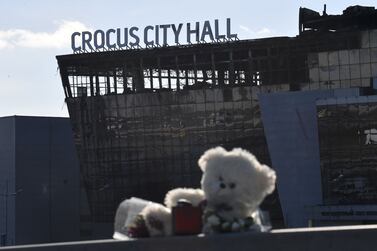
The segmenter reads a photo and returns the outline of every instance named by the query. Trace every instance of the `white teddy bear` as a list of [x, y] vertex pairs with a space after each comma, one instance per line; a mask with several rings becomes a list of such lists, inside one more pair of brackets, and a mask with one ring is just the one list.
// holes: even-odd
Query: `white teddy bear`
[[[208, 150], [202, 155], [198, 162], [199, 166], [203, 172], [201, 183], [202, 189], [179, 188], [169, 191], [166, 196], [164, 202], [166, 206], [155, 203], [151, 203], [144, 207], [139, 215], [134, 222], [139, 227], [142, 225], [148, 233], [146, 236], [165, 236], [172, 235], [172, 216], [171, 209], [176, 206], [181, 199], [189, 202], [194, 206], [204, 205], [203, 220], [203, 227], [202, 232], [207, 234], [223, 232], [234, 232], [247, 231], [251, 229], [259, 231], [261, 230], [260, 220], [258, 214], [258, 208], [264, 199], [268, 194], [272, 193], [275, 187], [276, 176], [274, 171], [267, 166], [259, 163], [257, 159], [252, 154], [245, 150], [238, 148], [228, 151], [221, 147], [217, 147]], [[138, 237], [138, 233], [129, 235]]]

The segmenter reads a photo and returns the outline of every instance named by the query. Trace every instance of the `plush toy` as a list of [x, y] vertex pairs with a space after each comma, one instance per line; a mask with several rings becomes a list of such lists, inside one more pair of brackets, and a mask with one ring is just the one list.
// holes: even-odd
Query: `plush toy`
[[231, 151], [227, 151], [221, 147], [217, 147], [207, 150], [200, 158], [198, 163], [203, 173], [201, 184], [202, 189], [179, 188], [169, 191], [165, 198], [164, 205], [153, 203], [146, 205], [127, 227], [127, 235], [132, 237], [155, 236], [167, 236], [173, 234], [172, 227], [172, 208], [178, 206], [180, 202], [184, 201], [189, 203], [193, 206], [203, 206], [203, 215], [202, 219], [203, 227], [202, 232], [207, 234], [229, 232], [239, 232], [252, 230], [261, 231], [261, 224], [258, 212], [258, 208], [266, 196], [274, 191], [276, 176], [274, 171], [267, 166], [259, 163], [257, 159], [250, 152], [238, 148]]

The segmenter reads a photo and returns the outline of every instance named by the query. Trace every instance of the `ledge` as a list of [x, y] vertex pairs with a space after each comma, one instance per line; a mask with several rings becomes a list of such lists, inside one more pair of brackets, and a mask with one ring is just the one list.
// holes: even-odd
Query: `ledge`
[[52, 251], [88, 251], [102, 251], [106, 250], [117, 251], [152, 250], [156, 251], [169, 250], [191, 251], [196, 250], [244, 250], [269, 251], [286, 250], [293, 251], [297, 250], [316, 251], [325, 251], [372, 250], [375, 245], [377, 234], [377, 225], [364, 225], [360, 226], [325, 227], [317, 228], [311, 228], [289, 229], [274, 230], [269, 233], [254, 233], [226, 234], [210, 236], [180, 236], [165, 238], [152, 238], [133, 240], [120, 241], [114, 240], [104, 240], [73, 242], [32, 245], [6, 247], [0, 248], [1, 251], [5, 250]]

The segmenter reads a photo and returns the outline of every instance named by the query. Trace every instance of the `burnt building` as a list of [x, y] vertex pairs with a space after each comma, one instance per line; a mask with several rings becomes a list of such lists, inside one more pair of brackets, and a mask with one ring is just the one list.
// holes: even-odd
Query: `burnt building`
[[[238, 40], [189, 45], [156, 47], [143, 49], [115, 50], [57, 56], [60, 72], [79, 156], [83, 183], [87, 193], [90, 211], [88, 221], [101, 223], [112, 222], [115, 210], [120, 201], [131, 196], [140, 197], [161, 202], [166, 191], [175, 187], [198, 187], [201, 175], [197, 162], [200, 155], [208, 148], [221, 145], [227, 148], [242, 147], [254, 153], [260, 160], [276, 169], [279, 177], [278, 188], [282, 210], [277, 193], [266, 201], [266, 207], [270, 210], [273, 224], [281, 227], [283, 218], [287, 226], [301, 226], [314, 218], [305, 212], [304, 208], [329, 203], [332, 199], [327, 180], [335, 175], [326, 171], [328, 158], [322, 128], [322, 117], [318, 118], [321, 130], [318, 134], [316, 103], [319, 99], [374, 95], [373, 80], [377, 75], [377, 11], [372, 7], [353, 6], [346, 9], [342, 15], [329, 15], [324, 11], [323, 15], [308, 9], [300, 8], [299, 35], [295, 37], [277, 37], [253, 40]], [[315, 174], [307, 184], [291, 182], [302, 179], [309, 173]], [[287, 158], [292, 160], [296, 157], [302, 159], [286, 170]], [[299, 108], [307, 107], [311, 111], [305, 115], [300, 113]], [[311, 126], [301, 137], [298, 133], [307, 125]], [[293, 135], [291, 139], [282, 139], [283, 135]], [[305, 145], [310, 145], [315, 151], [306, 150]], [[297, 126], [297, 134], [288, 132]], [[295, 197], [295, 189], [304, 195]], [[348, 185], [346, 181], [339, 189]], [[264, 100], [261, 107], [260, 98]], [[313, 166], [309, 171], [308, 164]]]

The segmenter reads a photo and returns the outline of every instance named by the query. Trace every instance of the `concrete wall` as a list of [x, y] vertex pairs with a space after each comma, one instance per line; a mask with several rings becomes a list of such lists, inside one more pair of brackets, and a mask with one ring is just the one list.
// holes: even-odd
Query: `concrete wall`
[[80, 170], [77, 157], [77, 153], [74, 146], [71, 125], [69, 119], [59, 119], [50, 119], [50, 139], [51, 153], [50, 157], [51, 175], [51, 220], [52, 224], [50, 241], [54, 242], [59, 241], [67, 241], [78, 240], [79, 236], [80, 210], [80, 186], [79, 184]]
[[78, 163], [74, 149], [69, 119], [54, 118], [16, 117], [16, 150], [17, 190], [16, 229], [16, 244], [77, 240], [79, 236], [79, 172]]
[[274, 251], [278, 250], [301, 251], [350, 251], [375, 250], [375, 239], [377, 235], [377, 225], [372, 225], [368, 226], [345, 227], [327, 228], [296, 229], [286, 230], [276, 230], [270, 233], [255, 233], [227, 234], [199, 237], [195, 236], [163, 238], [151, 238], [125, 241], [105, 240], [85, 242], [50, 244], [1, 248], [0, 250], [35, 251], [58, 251], [73, 250], [77, 251], [84, 250], [98, 251], [103, 250], [120, 251], [149, 250], [160, 251], [178, 250], [182, 251], [225, 250]]
[[69, 118], [18, 117], [20, 116], [0, 118], [0, 245], [29, 244], [34, 243], [79, 240], [79, 168], [73, 141]]
[[306, 227], [310, 218], [307, 214], [306, 207], [322, 204], [322, 198], [318, 133], [317, 122], [316, 100], [321, 98], [358, 96], [360, 91], [356, 88], [349, 89], [335, 90], [324, 90], [293, 92], [262, 94], [259, 97], [263, 123], [269, 151], [272, 163], [272, 167], [276, 170], [278, 179], [277, 184], [286, 227]]

